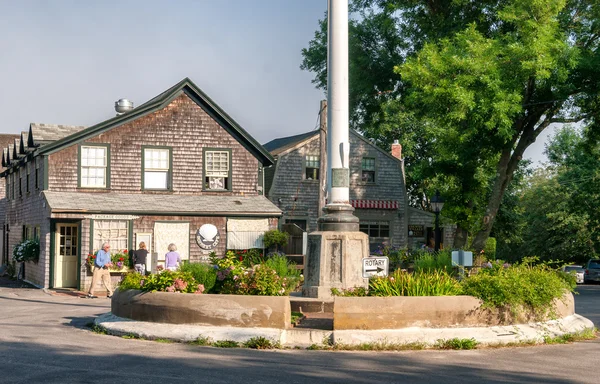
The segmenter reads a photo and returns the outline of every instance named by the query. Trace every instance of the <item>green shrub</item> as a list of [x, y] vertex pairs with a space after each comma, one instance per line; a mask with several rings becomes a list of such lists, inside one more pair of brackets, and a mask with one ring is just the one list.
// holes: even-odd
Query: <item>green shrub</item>
[[477, 348], [478, 342], [474, 338], [466, 339], [452, 338], [454, 339], [438, 339], [433, 347], [441, 349], [466, 350], [469, 350]]
[[451, 296], [461, 294], [462, 290], [460, 283], [446, 272], [438, 270], [431, 272], [417, 272], [413, 274], [397, 270], [387, 277], [379, 277], [371, 278], [369, 284], [369, 296]]
[[180, 266], [180, 272], [188, 272], [192, 275], [195, 280], [197, 284], [202, 284], [205, 289], [206, 294], [211, 291], [215, 285], [217, 276], [217, 273], [215, 269], [212, 265], [205, 263], [192, 263], [186, 262]]
[[15, 245], [12, 253], [14, 261], [21, 262], [32, 262], [37, 263], [39, 260], [40, 249], [39, 245], [39, 241], [36, 239], [29, 239]]
[[331, 292], [333, 296], [350, 297], [361, 297], [368, 296], [369, 294], [368, 290], [364, 287], [353, 287], [351, 288], [345, 289], [331, 288]]
[[432, 253], [427, 251], [420, 251], [415, 255], [414, 264], [414, 272], [426, 272], [443, 271], [449, 274], [452, 274], [453, 270], [451, 254], [450, 251], [445, 251], [443, 250], [436, 253]]
[[279, 247], [285, 247], [288, 243], [289, 237], [288, 233], [277, 230], [273, 230], [265, 232], [263, 240], [264, 246], [268, 249], [272, 247], [279, 251]]
[[239, 347], [239, 343], [235, 341], [231, 340], [220, 340], [212, 343], [212, 346], [219, 348], [237, 348]]
[[552, 304], [554, 299], [559, 299], [568, 291], [573, 291], [575, 287], [574, 280], [563, 277], [558, 271], [551, 268], [546, 264], [534, 264], [538, 258], [527, 258], [522, 263], [511, 266], [501, 261], [495, 262], [466, 278], [462, 282], [464, 294], [473, 296], [482, 300], [485, 307], [504, 309], [510, 309], [514, 315], [522, 308], [531, 309], [535, 315], [544, 316], [553, 312]]
[[190, 272], [164, 270], [158, 273], [144, 276], [137, 273], [129, 273], [125, 275], [118, 288], [125, 290], [128, 289], [139, 289], [146, 292], [152, 292], [156, 291], [169, 292], [194, 293], [203, 293], [205, 289], [202, 284], [198, 284]]
[[484, 248], [484, 250], [485, 254], [488, 259], [493, 260], [496, 258], [496, 254], [497, 242], [495, 238], [491, 237], [489, 237], [486, 241]]
[[242, 345], [247, 348], [258, 349], [270, 349], [274, 348], [274, 343], [272, 342], [268, 339], [264, 337], [255, 337], [251, 338]]

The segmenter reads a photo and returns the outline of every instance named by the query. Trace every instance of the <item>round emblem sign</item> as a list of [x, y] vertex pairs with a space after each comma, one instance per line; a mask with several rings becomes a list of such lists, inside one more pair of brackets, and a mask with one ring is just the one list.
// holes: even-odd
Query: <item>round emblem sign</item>
[[218, 229], [215, 225], [211, 224], [204, 224], [197, 230], [196, 237], [196, 241], [200, 248], [207, 250], [211, 250], [217, 246], [219, 242], [220, 238]]

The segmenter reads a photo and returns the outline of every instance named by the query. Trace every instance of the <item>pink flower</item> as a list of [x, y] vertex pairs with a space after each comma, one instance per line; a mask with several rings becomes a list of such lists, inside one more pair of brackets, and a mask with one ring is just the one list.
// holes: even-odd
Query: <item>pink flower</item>
[[175, 292], [175, 288], [174, 286], [170, 286], [166, 288], [166, 291], [169, 292]]
[[205, 290], [205, 288], [203, 284], [199, 284], [197, 290], [196, 289], [195, 294], [202, 294]]

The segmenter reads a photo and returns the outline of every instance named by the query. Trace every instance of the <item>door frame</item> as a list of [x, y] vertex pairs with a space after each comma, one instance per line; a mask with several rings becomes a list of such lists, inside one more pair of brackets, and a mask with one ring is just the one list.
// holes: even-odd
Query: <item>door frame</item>
[[81, 242], [82, 238], [82, 219], [50, 219], [50, 244], [49, 287], [51, 289], [55, 288], [56, 260], [56, 254], [55, 250], [56, 240], [55, 240], [57, 224], [77, 224], [78, 232], [77, 238], [78, 244], [77, 267], [77, 289], [80, 289], [81, 285], [81, 258], [82, 246]]

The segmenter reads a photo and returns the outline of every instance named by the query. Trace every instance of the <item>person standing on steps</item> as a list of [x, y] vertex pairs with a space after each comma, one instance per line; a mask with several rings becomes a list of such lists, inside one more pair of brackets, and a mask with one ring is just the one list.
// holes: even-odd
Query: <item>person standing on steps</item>
[[145, 242], [139, 242], [139, 249], [133, 252], [133, 258], [134, 268], [136, 272], [142, 274], [140, 275], [145, 275], [146, 271], [146, 261], [148, 253]]
[[98, 298], [94, 294], [95, 286], [99, 278], [101, 280], [108, 292], [107, 297], [111, 298], [113, 293], [109, 269], [112, 265], [110, 251], [110, 244], [106, 242], [102, 244], [102, 248], [96, 253], [95, 266], [93, 273], [92, 279], [87, 298]]
[[176, 252], [177, 248], [175, 244], [171, 243], [168, 247], [169, 252], [165, 255], [165, 268], [169, 270], [174, 271], [178, 268], [181, 262], [181, 258], [179, 254]]

